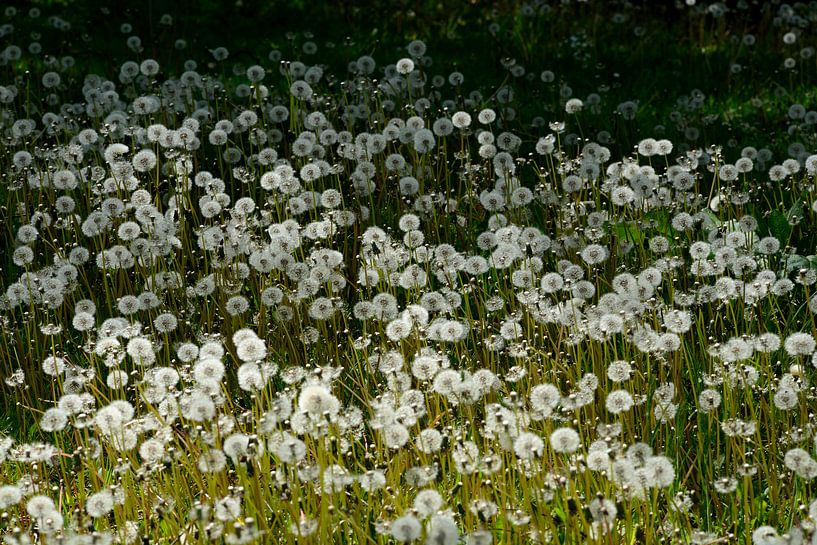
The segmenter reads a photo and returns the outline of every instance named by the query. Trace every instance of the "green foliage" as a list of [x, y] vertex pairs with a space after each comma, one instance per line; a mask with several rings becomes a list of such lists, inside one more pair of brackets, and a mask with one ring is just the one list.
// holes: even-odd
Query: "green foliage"
[[[798, 4], [799, 23], [778, 3], [753, 3], [717, 17], [720, 3], [590, 2], [371, 1], [334, 3], [190, 0], [105, 3], [38, 0], [20, 7], [12, 32], [0, 37], [3, 149], [0, 159], [0, 400], [0, 484], [25, 488], [27, 500], [0, 506], [0, 530], [16, 545], [29, 533], [45, 544], [62, 539], [26, 504], [33, 495], [50, 496], [67, 534], [97, 531], [95, 539], [156, 542], [394, 543], [390, 523], [413, 512], [422, 489], [438, 491], [444, 499], [436, 516], [454, 519], [471, 543], [562, 543], [749, 543], [757, 527], [772, 525], [767, 544], [790, 543], [773, 532], [802, 532], [812, 542], [814, 447], [812, 354], [788, 343], [817, 335], [812, 273], [817, 271], [817, 188], [806, 159], [816, 146], [815, 124], [791, 109], [815, 104], [814, 6]], [[425, 150], [404, 127], [408, 120], [428, 126], [467, 111], [471, 125], [431, 136], [435, 147]], [[295, 61], [321, 70], [307, 99], [292, 91]], [[416, 38], [428, 45], [407, 79], [390, 70]], [[159, 74], [123, 75], [123, 62], [158, 61]], [[576, 430], [580, 445], [560, 451], [551, 434], [562, 427]], [[401, 122], [378, 152], [366, 147], [393, 117]], [[213, 87], [178, 82], [192, 62]], [[553, 406], [537, 406], [535, 388], [547, 384], [557, 392]], [[88, 249], [89, 260], [58, 272], [77, 246]], [[440, 449], [420, 448], [423, 429], [439, 432]], [[365, 54], [377, 60], [373, 75], [348, 65]], [[52, 178], [65, 170], [77, 176], [76, 187], [57, 188]], [[444, 367], [427, 376], [412, 367], [423, 356]], [[76, 403], [73, 393], [87, 394], [82, 407], [54, 415], [55, 405]], [[113, 342], [100, 324], [113, 316], [123, 320]], [[744, 155], [752, 168], [732, 177], [723, 173]], [[638, 148], [653, 138], [673, 145], [672, 152]], [[69, 32], [45, 27], [51, 14], [71, 23]], [[72, 156], [86, 127], [99, 139], [81, 144], [82, 160]], [[608, 403], [617, 389], [630, 396], [626, 410]], [[137, 152], [151, 152], [156, 165], [138, 169]], [[116, 501], [109, 513], [94, 511], [109, 491]], [[213, 137], [216, 121], [230, 121], [222, 143]], [[43, 127], [44, 115], [57, 110], [64, 124]], [[41, 78], [54, 69], [62, 81], [51, 90]], [[792, 157], [783, 176], [772, 178], [768, 170]], [[157, 97], [158, 109], [140, 114], [145, 97]], [[157, 125], [171, 131], [172, 139], [146, 136]], [[117, 143], [127, 147], [122, 160], [105, 156]], [[260, 83], [246, 73], [255, 64], [267, 71]], [[535, 436], [528, 451], [516, 444], [523, 432]], [[613, 199], [612, 188], [632, 190], [631, 200]], [[320, 175], [311, 180], [302, 169], [320, 162]], [[598, 507], [603, 499], [616, 507], [611, 520]], [[9, 44], [23, 47], [21, 58], [6, 58]], [[495, 121], [476, 120], [483, 107], [498, 115]], [[207, 352], [183, 357], [182, 342]], [[676, 168], [690, 175], [689, 188], [678, 182]], [[383, 478], [383, 487], [366, 488], [372, 474]], [[802, 461], [787, 459], [797, 447], [808, 452]], [[32, 4], [43, 11], [38, 19], [23, 15]], [[544, 289], [548, 272], [563, 285]], [[418, 543], [431, 535], [430, 512]], [[62, 195], [74, 200], [69, 212], [56, 199]], [[227, 47], [227, 59], [216, 60], [216, 47]], [[34, 120], [30, 134], [14, 122]], [[50, 372], [51, 356], [67, 369]], [[132, 313], [124, 301], [142, 295]], [[398, 153], [408, 166], [390, 166]], [[602, 449], [610, 459], [590, 463]], [[296, 151], [307, 140], [315, 153]], [[136, 243], [125, 223], [136, 222]], [[400, 185], [410, 177], [417, 193]], [[766, 236], [780, 246], [763, 249]]]

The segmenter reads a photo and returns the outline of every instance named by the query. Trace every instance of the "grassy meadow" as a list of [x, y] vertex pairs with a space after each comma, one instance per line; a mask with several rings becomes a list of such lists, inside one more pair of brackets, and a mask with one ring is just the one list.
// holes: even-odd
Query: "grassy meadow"
[[334, 3], [191, 0], [98, 3], [43, 0], [0, 7], [0, 534], [5, 545], [378, 544], [723, 544], [817, 545], [817, 318], [817, 3], [768, 1], [377, 1]]

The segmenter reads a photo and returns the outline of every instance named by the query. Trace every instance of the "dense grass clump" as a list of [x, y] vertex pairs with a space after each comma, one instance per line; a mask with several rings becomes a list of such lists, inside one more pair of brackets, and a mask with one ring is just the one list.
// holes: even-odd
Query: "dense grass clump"
[[664, 543], [786, 545], [817, 542], [817, 457], [813, 406], [817, 343], [815, 32], [817, 5], [777, 2], [535, 2], [520, 4], [351, 3], [343, 6], [186, 4], [144, 5], [117, 14], [94, 4], [5, 7], [0, 33], [0, 268], [0, 533], [8, 545], [110, 543], [467, 543]]

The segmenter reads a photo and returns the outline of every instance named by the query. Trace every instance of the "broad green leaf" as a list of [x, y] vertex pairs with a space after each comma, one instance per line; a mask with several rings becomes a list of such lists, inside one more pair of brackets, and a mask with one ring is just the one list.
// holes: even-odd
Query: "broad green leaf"
[[792, 230], [792, 228], [786, 215], [781, 212], [776, 210], [769, 215], [768, 226], [770, 234], [776, 238], [784, 244], [788, 240]]

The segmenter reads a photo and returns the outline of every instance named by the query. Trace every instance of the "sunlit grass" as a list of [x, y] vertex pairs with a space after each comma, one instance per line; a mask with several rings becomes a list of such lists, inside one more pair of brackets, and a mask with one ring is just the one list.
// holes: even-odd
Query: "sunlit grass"
[[[597, 3], [535, 4], [487, 9], [463, 5], [396, 15], [373, 32], [316, 31], [332, 14], [317, 7], [315, 33], [255, 38], [238, 32], [230, 42], [208, 44], [178, 27], [181, 15], [136, 17], [125, 30], [110, 22], [84, 43], [71, 42], [65, 29], [40, 36], [59, 61], [30, 50], [31, 31], [63, 23], [7, 10], [2, 47], [2, 229], [0, 321], [0, 531], [7, 543], [471, 543], [714, 543], [797, 544], [817, 540], [813, 411], [817, 305], [815, 244], [814, 63], [810, 6], [718, 15], [719, 4], [672, 10]], [[368, 15], [344, 6], [336, 17], [364, 20], [384, 7], [374, 2]], [[667, 30], [661, 18], [669, 12], [680, 18]], [[237, 17], [236, 29], [260, 24]], [[196, 18], [215, 12], [205, 3]]]

